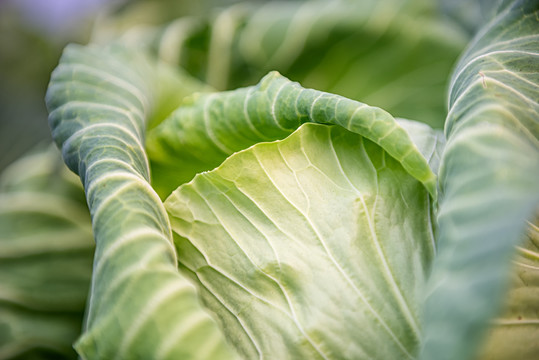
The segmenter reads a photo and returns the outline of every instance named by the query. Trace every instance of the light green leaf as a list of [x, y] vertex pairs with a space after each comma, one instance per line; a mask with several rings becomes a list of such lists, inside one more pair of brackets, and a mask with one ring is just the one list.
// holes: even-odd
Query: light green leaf
[[434, 264], [425, 309], [425, 340], [421, 359], [471, 359], [476, 355], [490, 319], [499, 313], [504, 291], [507, 287], [511, 256], [526, 227], [526, 222], [539, 207], [539, 67], [538, 0], [507, 2], [500, 12], [477, 36], [457, 66], [452, 82], [446, 130], [447, 143], [440, 168], [439, 249], [438, 256]]
[[423, 123], [416, 121], [398, 118], [397, 121], [399, 125], [405, 129], [409, 136], [420, 152], [427, 161], [433, 173], [437, 174], [438, 172], [440, 161], [445, 145], [445, 137], [442, 131], [434, 129]]
[[50, 113], [49, 120], [55, 141], [61, 147], [66, 164], [79, 175], [83, 183], [91, 215], [96, 247], [94, 270], [84, 332], [75, 347], [83, 359], [139, 358], [144, 359], [229, 359], [234, 357], [212, 318], [204, 312], [197, 300], [194, 287], [177, 271], [177, 262], [167, 215], [159, 198], [149, 184], [149, 168], [143, 145], [145, 126], [152, 113], [153, 95], [158, 93], [154, 65], [141, 55], [118, 47], [103, 49], [88, 47], [69, 46], [65, 50], [59, 65], [53, 73], [47, 96], [47, 103]]
[[257, 145], [230, 157], [216, 170], [197, 175], [193, 181], [180, 187], [166, 201], [182, 266], [198, 284], [205, 304], [217, 313], [230, 340], [238, 347], [245, 358], [306, 359], [414, 359], [421, 330], [418, 318], [423, 287], [434, 250], [433, 225], [429, 220], [430, 198], [426, 189], [395, 160], [373, 142], [337, 126], [305, 124], [285, 140]]
[[436, 177], [429, 167], [427, 161], [407, 133], [390, 114], [381, 109], [373, 107], [339, 96], [305, 88], [283, 77], [276, 72], [272, 72], [262, 79], [258, 85], [234, 91], [194, 96], [191, 101], [183, 105], [168, 119], [150, 133], [147, 146], [154, 173], [153, 185], [163, 197], [178, 186], [192, 179], [195, 174], [216, 167], [231, 154], [262, 141], [270, 141], [284, 138], [305, 122], [336, 124], [376, 142], [393, 157], [400, 161], [405, 169], [424, 184], [433, 197], [436, 198]]
[[35, 358], [75, 359], [76, 355], [72, 348], [72, 343], [80, 334], [87, 294], [90, 282], [94, 246], [89, 215], [81, 186], [76, 176], [66, 169], [57, 150], [51, 147], [28, 155], [6, 168], [0, 180], [0, 359]]

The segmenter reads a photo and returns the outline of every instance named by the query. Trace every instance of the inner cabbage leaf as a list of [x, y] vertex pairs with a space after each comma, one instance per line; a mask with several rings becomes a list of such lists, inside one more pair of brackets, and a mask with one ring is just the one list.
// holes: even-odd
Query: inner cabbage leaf
[[418, 317], [423, 286], [434, 252], [433, 225], [430, 218], [431, 200], [425, 187], [405, 170], [402, 165], [373, 142], [338, 126], [305, 124], [285, 140], [259, 144], [233, 155], [215, 170], [197, 175], [193, 181], [178, 188], [164, 203], [170, 217], [181, 268], [189, 274], [198, 285], [203, 302], [217, 314], [228, 338], [246, 358], [313, 359], [347, 358], [414, 359], [418, 345], [421, 329]]

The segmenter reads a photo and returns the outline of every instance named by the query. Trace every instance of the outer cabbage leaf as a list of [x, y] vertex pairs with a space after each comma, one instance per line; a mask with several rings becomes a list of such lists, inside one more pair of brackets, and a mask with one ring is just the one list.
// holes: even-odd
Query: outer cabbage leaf
[[[450, 108], [445, 129], [447, 141], [440, 169], [439, 252], [433, 268], [425, 313], [425, 341], [421, 359], [469, 359], [475, 357], [489, 320], [499, 313], [510, 270], [510, 260], [514, 247], [522, 237], [526, 224], [539, 206], [539, 74], [538, 0], [506, 2], [500, 13], [479, 33], [457, 66], [450, 91]], [[527, 346], [525, 336], [521, 346]], [[513, 326], [515, 332], [521, 327]]]
[[5, 169], [0, 180], [0, 359], [35, 358], [75, 359], [76, 355], [71, 345], [80, 334], [88, 289], [90, 284], [94, 246], [89, 215], [80, 181], [65, 167], [57, 150], [51, 147], [24, 157]]
[[196, 173], [214, 168], [234, 152], [244, 149], [259, 142], [281, 139], [293, 132], [299, 125], [305, 122], [336, 124], [361, 135], [377, 143], [392, 156], [401, 162], [403, 167], [413, 176], [422, 182], [434, 198], [436, 197], [436, 177], [425, 158], [408, 134], [390, 114], [380, 108], [374, 107], [336, 95], [309, 89], [302, 88], [298, 83], [292, 82], [273, 71], [262, 79], [258, 85], [233, 91], [195, 96], [150, 133], [147, 144], [148, 150], [154, 172], [154, 186], [162, 196], [167, 195], [178, 186], [190, 180]]
[[231, 156], [217, 169], [197, 175], [193, 181], [180, 187], [164, 202], [169, 213], [182, 268], [199, 284], [204, 302], [217, 313], [226, 333], [245, 358], [312, 359], [413, 359], [418, 349], [420, 326], [418, 318], [425, 280], [434, 251], [433, 225], [427, 215], [430, 211], [430, 197], [424, 186], [376, 144], [339, 126], [305, 124], [285, 140], [259, 144]]
[[101, 49], [70, 46], [64, 52], [60, 64], [53, 73], [46, 100], [50, 111], [49, 119], [54, 139], [61, 148], [65, 162], [82, 179], [91, 215], [96, 247], [94, 269], [84, 332], [76, 345], [77, 352], [85, 359], [141, 358], [146, 359], [228, 359], [234, 357], [214, 321], [200, 306], [193, 286], [179, 273], [167, 215], [159, 198], [149, 184], [149, 167], [143, 146], [145, 126], [152, 113], [152, 104], [160, 101], [151, 97], [159, 92], [155, 66], [136, 53], [120, 48]]

